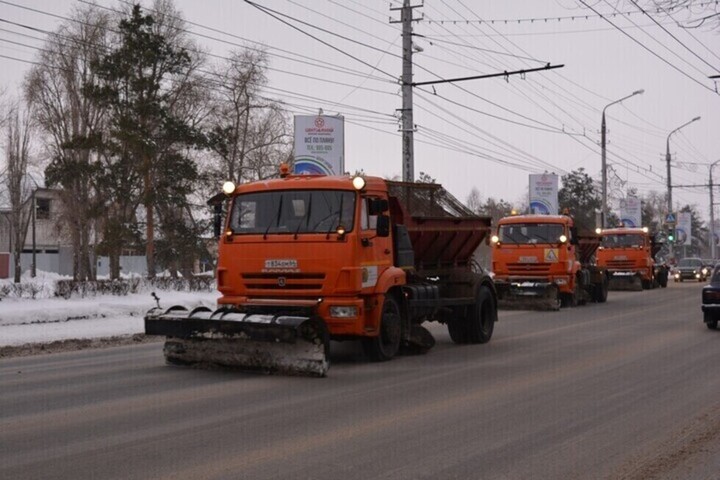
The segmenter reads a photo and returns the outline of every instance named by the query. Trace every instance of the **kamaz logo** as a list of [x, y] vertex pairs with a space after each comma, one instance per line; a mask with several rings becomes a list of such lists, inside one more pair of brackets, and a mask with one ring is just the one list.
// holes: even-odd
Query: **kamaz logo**
[[279, 287], [285, 287], [286, 285], [286, 277], [282, 276], [281, 276], [277, 278], [277, 283]]

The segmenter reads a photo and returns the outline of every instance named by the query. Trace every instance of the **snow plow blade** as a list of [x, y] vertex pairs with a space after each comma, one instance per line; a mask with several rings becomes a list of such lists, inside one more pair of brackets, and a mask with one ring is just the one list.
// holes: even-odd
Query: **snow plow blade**
[[498, 308], [509, 310], [541, 310], [556, 311], [560, 309], [561, 304], [557, 287], [550, 285], [551, 286], [531, 287], [521, 287], [511, 286], [499, 295]]
[[631, 275], [624, 276], [612, 275], [610, 279], [608, 287], [609, 290], [620, 291], [643, 291], [642, 279], [636, 275], [629, 276]]
[[167, 337], [164, 348], [165, 359], [168, 363], [203, 367], [218, 366], [290, 375], [325, 376], [329, 367], [329, 333], [323, 321], [309, 316], [296, 315], [244, 313], [231, 308], [223, 308], [213, 311], [202, 306], [190, 311], [182, 307], [172, 307], [165, 311], [155, 307], [145, 315], [145, 335], [162, 335]]

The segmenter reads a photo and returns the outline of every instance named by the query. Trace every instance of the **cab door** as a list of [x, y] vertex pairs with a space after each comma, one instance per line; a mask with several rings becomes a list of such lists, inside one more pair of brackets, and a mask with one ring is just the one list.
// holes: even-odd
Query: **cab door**
[[377, 218], [384, 212], [379, 211], [380, 201], [387, 198], [381, 195], [369, 194], [360, 197], [360, 248], [360, 264], [362, 272], [362, 287], [363, 291], [374, 289], [380, 276], [385, 270], [393, 265], [392, 236], [382, 237], [377, 236]]

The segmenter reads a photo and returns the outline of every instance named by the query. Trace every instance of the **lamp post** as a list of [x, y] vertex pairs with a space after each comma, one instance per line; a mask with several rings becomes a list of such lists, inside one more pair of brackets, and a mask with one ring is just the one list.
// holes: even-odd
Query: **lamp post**
[[711, 258], [714, 260], [716, 257], [716, 245], [714, 231], [714, 210], [713, 183], [712, 170], [714, 166], [720, 162], [720, 160], [716, 160], [716, 161], [709, 165], [709, 186], [710, 208], [710, 234], [711, 254]]
[[605, 111], [611, 106], [619, 103], [633, 96], [644, 93], [644, 89], [640, 89], [633, 92], [633, 93], [611, 103], [605, 106], [602, 112], [601, 131], [601, 144], [602, 176], [602, 201], [601, 224], [601, 228], [606, 228], [607, 210], [607, 172], [606, 149], [606, 118]]
[[[671, 171], [671, 159], [669, 143], [671, 136], [679, 130], [692, 123], [701, 119], [702, 117], [698, 116], [678, 127], [669, 133], [666, 140], [666, 159], [667, 177], [668, 199], [668, 214], [672, 214], [672, 194]], [[671, 242], [669, 245], [669, 257], [672, 261], [674, 258], [674, 247]]]

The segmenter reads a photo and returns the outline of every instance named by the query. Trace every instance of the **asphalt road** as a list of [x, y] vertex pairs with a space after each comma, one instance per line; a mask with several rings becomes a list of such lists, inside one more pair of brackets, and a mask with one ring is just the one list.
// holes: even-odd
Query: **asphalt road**
[[283, 377], [164, 366], [160, 343], [7, 359], [0, 364], [0, 479], [104, 479], [127, 478], [189, 479], [213, 478], [244, 479], [581, 479], [718, 478], [720, 467], [720, 333], [705, 329], [699, 308], [700, 284], [684, 283], [646, 292], [611, 292], [607, 303], [553, 312], [502, 311], [492, 341], [487, 345], [455, 346], [442, 326], [431, 327], [438, 343], [426, 356], [402, 357], [383, 364], [364, 363], [353, 344], [336, 348], [328, 379]]

